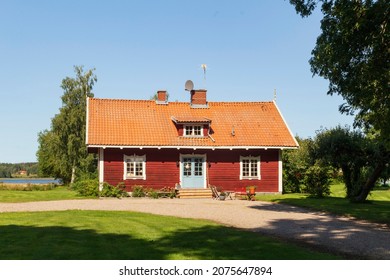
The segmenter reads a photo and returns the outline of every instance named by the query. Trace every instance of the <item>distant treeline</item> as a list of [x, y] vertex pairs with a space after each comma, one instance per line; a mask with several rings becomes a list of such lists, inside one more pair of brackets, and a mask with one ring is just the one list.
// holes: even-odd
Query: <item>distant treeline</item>
[[10, 163], [0, 163], [0, 178], [6, 178], [19, 177], [37, 175], [38, 171], [38, 163], [36, 162], [30, 162], [26, 163], [14, 163], [16, 164]]

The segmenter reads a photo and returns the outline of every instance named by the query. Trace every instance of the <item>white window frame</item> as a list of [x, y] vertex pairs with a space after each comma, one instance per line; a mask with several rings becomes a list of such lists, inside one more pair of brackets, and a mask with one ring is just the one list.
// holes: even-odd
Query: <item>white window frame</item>
[[[240, 156], [240, 180], [261, 180], [260, 167], [260, 156]], [[242, 162], [246, 160], [249, 160], [249, 176], [244, 176], [243, 173], [244, 163]], [[253, 177], [251, 173], [252, 171], [252, 161], [255, 160], [256, 160], [256, 167], [257, 175], [253, 175]]]
[[[124, 155], [123, 161], [124, 165], [124, 173], [123, 178], [124, 180], [135, 179], [139, 179], [146, 180], [146, 155], [139, 156], [134, 154], [135, 155], [127, 156], [129, 155]], [[127, 169], [127, 165], [129, 164], [133, 164], [134, 171], [136, 168], [136, 163], [141, 163], [142, 165], [142, 175], [135, 175], [128, 174]]]
[[[185, 124], [183, 127], [183, 136], [186, 137], [203, 137], [204, 135], [204, 131], [203, 133], [204, 127], [204, 125], [198, 124]], [[195, 135], [195, 127], [200, 127], [200, 133], [199, 135]], [[190, 132], [188, 135], [187, 132]]]

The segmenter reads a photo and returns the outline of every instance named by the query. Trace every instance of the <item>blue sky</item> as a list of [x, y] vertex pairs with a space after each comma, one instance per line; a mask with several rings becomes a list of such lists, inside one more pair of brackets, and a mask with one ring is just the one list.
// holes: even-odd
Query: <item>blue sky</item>
[[[19, 162], [36, 161], [37, 137], [39, 132], [50, 128], [51, 118], [58, 112], [61, 105], [61, 80], [67, 76], [74, 76], [73, 65], [84, 65], [85, 69], [95, 68], [98, 81], [93, 89], [96, 98], [149, 99], [158, 90], [168, 90], [171, 101], [189, 101], [188, 92], [184, 91], [185, 80], [192, 80], [197, 88], [207, 88], [209, 101], [268, 101], [273, 99], [275, 88], [277, 93], [277, 103], [294, 135], [305, 137], [315, 136], [315, 130], [353, 123], [353, 119], [338, 113], [338, 107], [343, 101], [340, 97], [326, 95], [328, 82], [319, 77], [312, 77], [308, 61], [316, 39], [320, 32], [320, 12], [303, 20], [286, 0], [268, 0], [212, 1], [208, 0], [122, 1], [117, 0], [103, 1], [70, 0], [64, 1], [30, 1], [0, 0], [0, 162]], [[204, 82], [201, 64], [207, 64], [206, 80]]]

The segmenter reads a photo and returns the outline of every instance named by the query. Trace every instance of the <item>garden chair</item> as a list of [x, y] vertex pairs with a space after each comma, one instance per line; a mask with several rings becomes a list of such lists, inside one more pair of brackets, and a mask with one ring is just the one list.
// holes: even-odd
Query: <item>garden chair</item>
[[212, 190], [213, 199], [220, 200], [220, 195], [218, 191], [216, 186], [210, 185], [210, 189]]
[[241, 188], [241, 189], [234, 192], [234, 195], [235, 199], [246, 199], [244, 200], [248, 199], [248, 196], [245, 188]]
[[230, 198], [232, 201], [231, 193], [233, 192], [227, 191], [218, 191], [217, 187], [215, 186], [211, 186], [210, 184], [211, 191], [212, 189], [213, 199], [221, 200], [225, 200], [226, 198]]

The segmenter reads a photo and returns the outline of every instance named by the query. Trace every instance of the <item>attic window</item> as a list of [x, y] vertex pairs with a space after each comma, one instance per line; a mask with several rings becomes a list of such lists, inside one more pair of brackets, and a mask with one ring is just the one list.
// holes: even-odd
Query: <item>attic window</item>
[[203, 125], [185, 125], [184, 128], [184, 136], [189, 137], [200, 137], [204, 136], [203, 133]]

